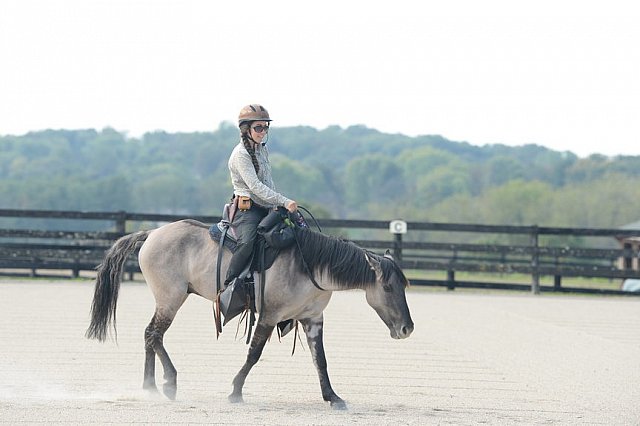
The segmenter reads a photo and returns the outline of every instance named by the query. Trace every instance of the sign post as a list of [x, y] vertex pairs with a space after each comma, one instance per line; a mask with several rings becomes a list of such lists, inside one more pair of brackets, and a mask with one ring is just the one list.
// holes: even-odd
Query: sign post
[[389, 225], [389, 232], [395, 235], [394, 244], [394, 257], [397, 262], [402, 262], [402, 234], [407, 234], [407, 223], [403, 220], [392, 220]]

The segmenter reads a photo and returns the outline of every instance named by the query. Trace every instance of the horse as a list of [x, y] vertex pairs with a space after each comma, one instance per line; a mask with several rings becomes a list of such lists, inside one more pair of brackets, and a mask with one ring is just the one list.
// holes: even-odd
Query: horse
[[[245, 362], [233, 380], [233, 390], [228, 399], [234, 403], [243, 402], [242, 390], [249, 372], [259, 359], [266, 343], [277, 324], [290, 319], [297, 320], [302, 325], [319, 378], [322, 396], [334, 409], [346, 409], [346, 402], [334, 392], [329, 379], [323, 343], [323, 312], [330, 300], [333, 291], [360, 289], [365, 291], [367, 301], [386, 325], [393, 339], [408, 338], [414, 327], [406, 300], [405, 288], [410, 284], [401, 269], [388, 253], [382, 256], [363, 249], [352, 242], [300, 227], [296, 232], [297, 244], [281, 251], [270, 268], [264, 272], [265, 282], [262, 291], [255, 291], [258, 318]], [[138, 261], [141, 272], [155, 299], [155, 311], [144, 333], [145, 358], [143, 388], [151, 392], [158, 392], [155, 380], [155, 356], [159, 358], [164, 371], [163, 393], [170, 399], [175, 399], [177, 390], [177, 372], [163, 344], [163, 337], [178, 311], [191, 293], [212, 301], [216, 300], [216, 282], [218, 243], [211, 238], [208, 226], [195, 220], [186, 219], [149, 230], [135, 232], [121, 237], [108, 249], [102, 262], [98, 267], [91, 309], [91, 319], [85, 337], [104, 342], [112, 326], [117, 340], [116, 309], [119, 289], [126, 260], [139, 248]], [[223, 276], [229, 264], [231, 253], [224, 247], [220, 266]], [[264, 293], [264, 302], [259, 298]]]

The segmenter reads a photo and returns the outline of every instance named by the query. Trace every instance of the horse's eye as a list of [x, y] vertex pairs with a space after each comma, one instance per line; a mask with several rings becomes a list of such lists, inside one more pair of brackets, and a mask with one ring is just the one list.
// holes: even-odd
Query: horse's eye
[[391, 292], [393, 291], [391, 286], [387, 284], [383, 285], [383, 290], [386, 292]]

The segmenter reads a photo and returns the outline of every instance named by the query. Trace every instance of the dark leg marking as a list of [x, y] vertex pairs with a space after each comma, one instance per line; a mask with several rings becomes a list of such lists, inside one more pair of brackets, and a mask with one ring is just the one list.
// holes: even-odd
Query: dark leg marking
[[160, 316], [156, 313], [145, 331], [145, 368], [143, 388], [153, 390], [156, 388], [155, 379], [155, 359], [154, 354], [158, 356], [163, 367], [165, 383], [163, 386], [163, 391], [166, 396], [171, 399], [175, 399], [177, 390], [177, 372], [166, 350], [163, 345], [163, 336], [171, 324], [173, 319], [165, 318]]
[[327, 365], [323, 343], [323, 321], [321, 317], [319, 321], [310, 319], [300, 321], [304, 328], [307, 339], [308, 345], [311, 351], [313, 361], [318, 373], [322, 394], [324, 400], [330, 402], [331, 408], [343, 410], [347, 408], [345, 401], [336, 394], [332, 388], [328, 374]]
[[145, 357], [144, 376], [143, 389], [153, 392], [157, 392], [157, 388], [155, 378], [155, 352], [153, 348], [153, 335], [155, 327], [154, 324], [155, 314], [145, 331]]
[[271, 326], [258, 323], [250, 345], [246, 361], [240, 371], [238, 372], [233, 381], [233, 391], [228, 397], [230, 402], [235, 403], [243, 402], [242, 390], [247, 376], [252, 368], [260, 358], [266, 342], [270, 335], [274, 327], [272, 324]]

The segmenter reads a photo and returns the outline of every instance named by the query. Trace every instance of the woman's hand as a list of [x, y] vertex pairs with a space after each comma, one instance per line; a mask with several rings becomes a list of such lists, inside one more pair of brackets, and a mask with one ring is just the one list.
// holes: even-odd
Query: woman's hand
[[294, 201], [292, 200], [285, 206], [288, 211], [292, 213], [296, 211], [297, 211], [298, 207], [297, 203]]

